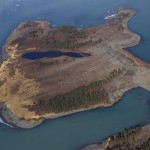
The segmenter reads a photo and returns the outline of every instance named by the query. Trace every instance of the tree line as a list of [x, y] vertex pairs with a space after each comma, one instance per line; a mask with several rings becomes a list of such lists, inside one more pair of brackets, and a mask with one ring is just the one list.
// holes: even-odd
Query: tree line
[[[47, 45], [53, 49], [63, 49], [72, 50], [77, 49], [81, 47], [83, 47], [90, 43], [92, 41], [88, 40], [90, 41], [85, 41], [79, 42], [76, 40], [81, 39], [82, 39], [87, 37], [85, 32], [84, 29], [79, 29], [73, 26], [63, 26], [61, 27], [55, 31], [50, 35], [51, 37], [47, 39]], [[63, 36], [63, 38], [61, 39], [57, 37], [59, 37], [58, 34]]]
[[27, 107], [30, 111], [34, 111], [39, 114], [49, 112], [59, 113], [64, 112], [70, 111], [82, 108], [87, 108], [91, 106], [102, 104], [106, 104], [109, 103], [109, 97], [108, 93], [105, 89], [105, 85], [122, 72], [121, 68], [116, 70], [113, 70], [108, 77], [102, 80], [97, 81], [90, 83], [91, 84], [81, 86], [72, 90], [71, 91], [61, 95], [58, 95], [54, 97], [47, 100], [41, 99], [38, 100], [33, 103], [35, 104], [31, 105], [27, 106]]
[[106, 148], [106, 150], [134, 150], [132, 149], [137, 150], [150, 150], [150, 138], [145, 142], [141, 143], [139, 142], [139, 146], [136, 146], [136, 144], [138, 144], [134, 139], [142, 132], [142, 127], [141, 125], [137, 125], [137, 126], [126, 129], [122, 132], [120, 132], [117, 134], [110, 137], [109, 145]]
[[[61, 27], [56, 29], [45, 31], [42, 29], [33, 29], [33, 28], [26, 33], [27, 34], [22, 35], [22, 37], [19, 37], [12, 41], [12, 45], [19, 44], [19, 46], [25, 45], [30, 41], [35, 44], [43, 43], [50, 49], [59, 49], [72, 50], [81, 48], [87, 46], [91, 44], [98, 44], [102, 42], [102, 40], [100, 39], [94, 42], [90, 39], [85, 39], [87, 38], [87, 34], [85, 30], [86, 29], [80, 29], [73, 26], [63, 26]], [[47, 35], [46, 33], [47, 31]]]

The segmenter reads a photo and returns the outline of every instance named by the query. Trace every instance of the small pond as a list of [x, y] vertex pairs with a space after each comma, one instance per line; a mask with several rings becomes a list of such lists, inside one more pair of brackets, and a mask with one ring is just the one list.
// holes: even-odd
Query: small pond
[[44, 58], [53, 58], [62, 56], [66, 56], [70, 57], [79, 58], [86, 56], [90, 56], [87, 54], [80, 53], [82, 54], [78, 53], [72, 52], [65, 52], [57, 51], [53, 50], [53, 51], [38, 52], [31, 52], [23, 54], [22, 57], [23, 58], [32, 60]]

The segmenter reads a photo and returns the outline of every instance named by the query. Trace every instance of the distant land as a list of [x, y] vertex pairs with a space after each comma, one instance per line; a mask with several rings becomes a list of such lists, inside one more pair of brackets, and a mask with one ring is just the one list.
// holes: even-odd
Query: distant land
[[150, 125], [147, 125], [143, 127], [141, 125], [137, 125], [137, 126], [129, 128], [130, 129], [125, 129], [125, 130], [110, 137], [105, 141], [101, 144], [96, 144], [90, 145], [82, 149], [83, 150], [126, 150], [130, 149], [135, 150], [149, 150], [150, 148]]
[[[0, 101], [1, 115], [4, 121], [5, 121], [11, 125], [22, 128], [32, 128], [43, 122], [43, 120], [50, 118], [55, 118], [81, 111], [92, 109], [99, 107], [105, 107], [110, 106], [117, 102], [125, 92], [132, 88], [140, 86], [150, 91], [150, 64], [134, 56], [122, 48], [130, 47], [139, 44], [140, 40], [140, 36], [130, 31], [127, 26], [129, 19], [135, 14], [135, 10], [123, 9], [118, 12], [113, 19], [112, 22], [99, 26], [87, 28], [78, 28], [71, 26], [63, 26], [59, 28], [52, 28], [47, 21], [30, 21], [24, 22], [17, 26], [8, 38], [3, 50], [3, 61], [0, 67]], [[31, 59], [22, 57], [30, 53], [35, 54], [38, 52], [41, 54], [49, 51], [56, 51], [67, 54], [72, 54], [52, 58], [44, 57], [37, 59]]]

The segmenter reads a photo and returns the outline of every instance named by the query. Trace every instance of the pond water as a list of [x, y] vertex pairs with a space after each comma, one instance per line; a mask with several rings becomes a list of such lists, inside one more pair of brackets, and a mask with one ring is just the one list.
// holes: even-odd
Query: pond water
[[65, 56], [77, 58], [84, 57], [82, 54], [70, 52], [66, 52], [54, 51], [48, 51], [44, 52], [34, 52], [26, 53], [22, 55], [22, 58], [33, 60], [43, 58], [55, 58], [56, 57]]
[[[112, 134], [122, 130], [126, 127], [130, 127], [140, 123], [150, 123], [150, 108], [147, 103], [147, 100], [150, 96], [150, 92], [141, 88], [137, 88], [127, 92], [123, 97], [121, 101], [112, 107], [108, 108], [101, 108], [79, 113], [57, 119], [45, 121], [46, 122], [36, 128], [29, 130], [12, 129], [0, 123], [0, 148], [4, 150], [44, 150], [75, 150], [86, 144], [100, 142], [107, 137]], [[22, 21], [31, 20], [37, 20], [37, 19], [49, 21], [54, 28], [63, 25], [74, 25], [78, 27], [87, 27], [99, 25], [108, 22], [108, 20], [104, 20], [105, 15], [114, 13], [119, 6], [135, 9], [137, 12], [136, 14], [129, 23], [129, 28], [133, 31], [141, 35], [142, 39], [140, 45], [127, 49], [135, 55], [148, 62], [150, 62], [150, 52], [149, 48], [150, 38], [150, 20], [149, 16], [150, 12], [150, 1], [148, 0], [110, 0], [39, 0], [0, 0], [0, 46], [2, 47], [11, 31]]]
[[111, 14], [116, 11], [119, 6], [124, 6], [122, 7], [134, 9], [138, 12], [131, 20], [129, 23], [129, 28], [133, 31], [141, 35], [142, 39], [141, 42], [138, 46], [131, 48], [127, 49], [135, 55], [146, 61], [150, 62], [150, 52], [149, 47], [150, 35], [149, 37], [150, 31], [149, 29], [150, 25], [150, 18], [148, 17], [150, 13], [150, 1], [146, 0], [140, 1], [142, 0], [115, 0], [115, 2], [112, 0], [92, 0], [94, 1], [88, 0], [42, 0], [44, 1], [38, 0], [0, 0], [0, 44], [2, 48], [6, 39], [10, 33], [20, 22], [30, 20], [48, 20], [53, 27], [57, 27], [63, 25], [73, 25], [79, 27], [87, 27], [99, 25], [108, 22], [108, 20], [105, 20], [104, 17], [109, 14]]

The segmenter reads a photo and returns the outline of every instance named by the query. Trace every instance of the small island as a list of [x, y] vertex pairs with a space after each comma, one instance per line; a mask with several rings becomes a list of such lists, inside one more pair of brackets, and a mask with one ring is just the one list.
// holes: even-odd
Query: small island
[[[99, 107], [105, 107], [110, 106], [117, 102], [125, 92], [132, 88], [140, 86], [150, 91], [150, 64], [134, 56], [123, 48], [131, 47], [140, 43], [140, 36], [130, 31], [127, 26], [128, 22], [136, 12], [134, 10], [124, 9], [119, 11], [112, 21], [103, 25], [89, 28], [78, 28], [71, 26], [64, 26], [57, 28], [52, 28], [47, 21], [29, 21], [19, 24], [9, 37], [3, 49], [3, 61], [0, 67], [0, 108], [2, 118], [8, 123], [14, 126], [22, 128], [32, 128], [43, 122], [43, 120], [50, 118], [55, 118], [66, 115]], [[47, 53], [54, 53], [49, 59]]]

